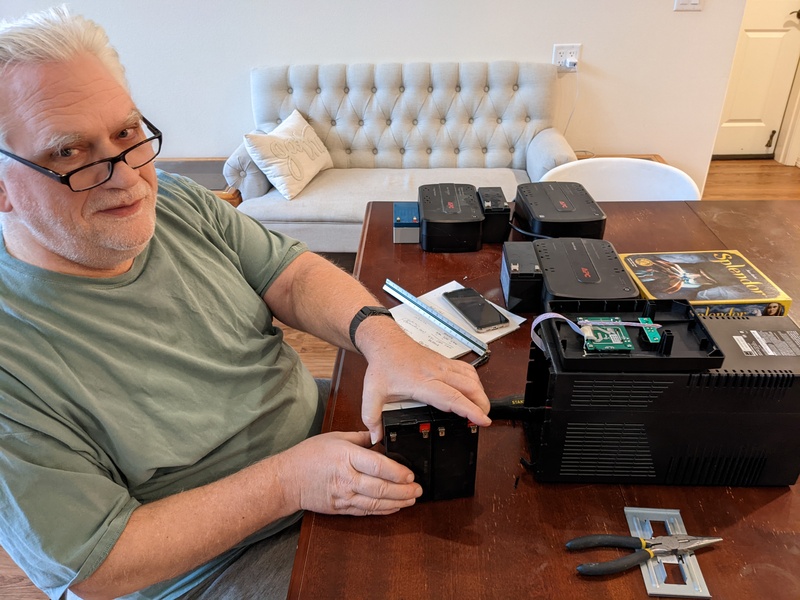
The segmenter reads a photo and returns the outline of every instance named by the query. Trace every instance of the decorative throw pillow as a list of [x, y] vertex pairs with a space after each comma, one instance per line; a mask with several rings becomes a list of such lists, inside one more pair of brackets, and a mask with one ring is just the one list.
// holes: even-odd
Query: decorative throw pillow
[[313, 129], [296, 109], [294, 112], [269, 134], [251, 133], [245, 135], [245, 147], [255, 163], [262, 170], [274, 187], [278, 189], [285, 198], [291, 199], [301, 192], [317, 173], [334, 165], [326, 147]]

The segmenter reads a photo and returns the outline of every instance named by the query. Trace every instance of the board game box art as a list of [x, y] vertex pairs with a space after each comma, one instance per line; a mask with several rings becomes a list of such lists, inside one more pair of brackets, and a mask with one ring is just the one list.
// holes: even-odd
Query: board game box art
[[650, 299], [681, 299], [689, 301], [697, 313], [702, 315], [721, 314], [733, 316], [779, 316], [787, 314], [792, 299], [737, 250], [708, 251], [653, 252], [620, 254], [620, 258], [639, 288], [643, 297]]

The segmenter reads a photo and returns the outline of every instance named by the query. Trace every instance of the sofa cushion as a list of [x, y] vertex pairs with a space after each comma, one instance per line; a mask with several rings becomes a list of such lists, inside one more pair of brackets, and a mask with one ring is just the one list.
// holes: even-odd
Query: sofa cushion
[[291, 199], [298, 195], [320, 171], [332, 167], [332, 162], [329, 152], [313, 129], [296, 109], [282, 123], [269, 134], [253, 132], [245, 135], [245, 145], [254, 162], [264, 173], [275, 188], [287, 199]]
[[367, 203], [371, 201], [417, 201], [419, 185], [439, 183], [465, 183], [480, 187], [501, 186], [507, 200], [513, 201], [518, 184], [528, 182], [529, 178], [524, 170], [501, 168], [451, 168], [433, 169], [334, 168], [321, 172], [292, 202], [288, 201], [274, 189], [263, 196], [246, 200], [237, 208], [264, 223], [289, 222], [324, 222], [362, 223]]

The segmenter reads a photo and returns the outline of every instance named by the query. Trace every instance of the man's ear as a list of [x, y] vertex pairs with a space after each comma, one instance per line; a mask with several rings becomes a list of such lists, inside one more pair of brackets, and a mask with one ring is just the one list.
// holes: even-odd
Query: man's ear
[[11, 212], [12, 207], [11, 206], [6, 188], [5, 181], [0, 177], [0, 212]]

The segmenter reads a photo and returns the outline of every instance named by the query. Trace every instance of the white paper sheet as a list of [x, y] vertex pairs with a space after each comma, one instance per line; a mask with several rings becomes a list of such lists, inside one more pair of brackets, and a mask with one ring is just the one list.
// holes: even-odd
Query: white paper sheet
[[[468, 347], [461, 343], [432, 321], [426, 318], [405, 304], [402, 304], [390, 309], [397, 323], [414, 339], [419, 343], [449, 358], [457, 358], [466, 354], [470, 351]], [[475, 332], [467, 321], [451, 308], [442, 296], [444, 292], [465, 287], [456, 281], [452, 281], [448, 283], [422, 295], [418, 299], [433, 308], [480, 340], [488, 343], [516, 330], [525, 319], [493, 303], [491, 303], [510, 320], [508, 326], [482, 333]]]

